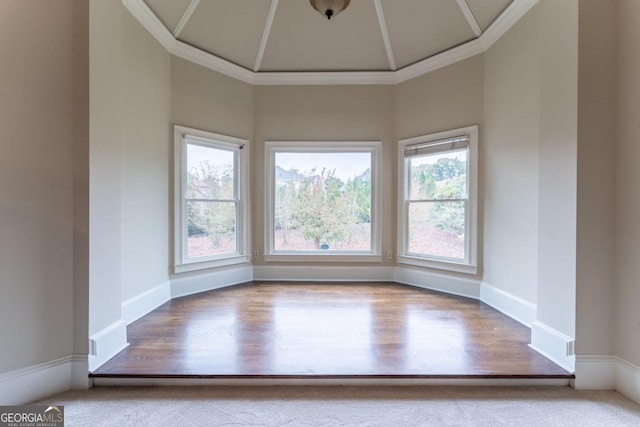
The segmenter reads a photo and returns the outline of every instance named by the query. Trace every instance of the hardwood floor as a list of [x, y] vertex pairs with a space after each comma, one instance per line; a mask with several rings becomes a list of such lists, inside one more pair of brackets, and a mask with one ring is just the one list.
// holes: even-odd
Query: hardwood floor
[[128, 327], [129, 347], [96, 371], [93, 377], [258, 378], [341, 378], [405, 378], [572, 378], [570, 374], [529, 348], [530, 330], [479, 301], [391, 283], [267, 283], [255, 282], [172, 300]]

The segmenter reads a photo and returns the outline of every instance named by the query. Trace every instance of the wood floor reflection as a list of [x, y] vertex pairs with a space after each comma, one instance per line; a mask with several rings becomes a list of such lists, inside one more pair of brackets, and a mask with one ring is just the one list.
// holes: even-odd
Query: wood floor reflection
[[94, 377], [263, 377], [329, 377], [344, 376], [400, 377], [569, 378], [569, 374], [528, 347], [530, 330], [479, 301], [391, 283], [267, 283], [256, 282], [172, 300], [128, 327], [130, 346], [95, 372]]

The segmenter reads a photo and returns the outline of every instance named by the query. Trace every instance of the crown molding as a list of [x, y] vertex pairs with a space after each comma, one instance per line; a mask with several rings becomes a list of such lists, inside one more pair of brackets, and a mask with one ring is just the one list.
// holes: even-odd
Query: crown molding
[[176, 56], [244, 82], [255, 85], [392, 85], [401, 83], [485, 52], [540, 0], [514, 0], [480, 37], [441, 53], [395, 71], [361, 71], [301, 72], [255, 72], [187, 44], [176, 39], [142, 0], [122, 0], [123, 5], [168, 52]]
[[253, 83], [256, 85], [392, 85], [396, 83], [395, 73], [390, 71], [352, 72], [347, 71], [343, 72], [260, 72], [255, 74]]
[[503, 12], [486, 30], [479, 39], [481, 42], [485, 51], [487, 50], [498, 40], [520, 19], [531, 9], [537, 4], [539, 0], [515, 0]]
[[170, 53], [176, 56], [242, 81], [253, 84], [254, 76], [255, 73], [226, 60], [187, 44], [175, 38], [145, 3], [143, 0], [122, 0], [122, 3], [125, 7], [162, 46]]
[[216, 56], [197, 48], [178, 40], [175, 40], [172, 49], [168, 51], [174, 55], [194, 63], [213, 70], [246, 83], [254, 84], [255, 77], [256, 73], [231, 62]]
[[141, 24], [167, 51], [171, 52], [171, 51], [176, 40], [173, 35], [161, 22], [146, 4], [141, 0], [121, 0], [124, 6]]
[[395, 71], [396, 82], [401, 83], [464, 60], [484, 52], [483, 46], [479, 39], [475, 39], [468, 42], [411, 65]]

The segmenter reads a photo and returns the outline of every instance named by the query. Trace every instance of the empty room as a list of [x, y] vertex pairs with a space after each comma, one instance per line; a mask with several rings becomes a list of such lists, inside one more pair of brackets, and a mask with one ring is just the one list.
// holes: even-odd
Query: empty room
[[639, 416], [640, 388], [640, 307], [637, 167], [640, 92], [639, 3], [633, 0], [92, 0], [0, 1], [0, 68], [3, 141], [0, 145], [0, 273], [1, 297], [0, 405], [23, 405], [71, 390], [66, 415], [92, 393], [173, 393], [182, 387], [195, 398], [209, 388], [267, 399], [272, 386], [285, 402], [311, 387], [330, 401], [346, 387], [356, 387], [364, 402], [374, 392], [432, 398], [438, 390], [472, 390], [509, 401], [509, 389], [581, 399], [588, 390], [610, 391], [603, 399], [620, 399], [616, 422]]

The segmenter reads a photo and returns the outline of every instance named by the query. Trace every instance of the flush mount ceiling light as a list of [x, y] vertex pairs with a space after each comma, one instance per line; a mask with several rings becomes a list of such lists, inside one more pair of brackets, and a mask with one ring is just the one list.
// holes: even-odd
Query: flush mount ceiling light
[[324, 16], [330, 19], [338, 14], [349, 6], [351, 0], [310, 0], [311, 6]]

